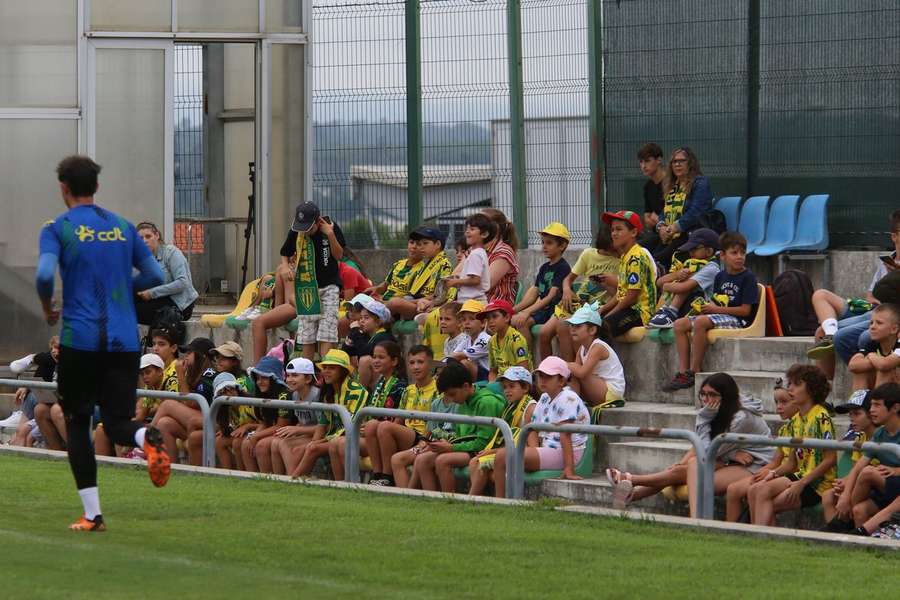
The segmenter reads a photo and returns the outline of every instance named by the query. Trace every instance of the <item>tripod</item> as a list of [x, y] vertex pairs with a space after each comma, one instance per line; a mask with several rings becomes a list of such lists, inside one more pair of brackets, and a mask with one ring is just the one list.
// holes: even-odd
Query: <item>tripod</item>
[[256, 167], [255, 162], [249, 162], [249, 178], [251, 189], [251, 193], [248, 197], [248, 214], [246, 224], [244, 231], [245, 244], [242, 271], [242, 278], [240, 290], [242, 291], [246, 285], [250, 241], [255, 229], [255, 193]]

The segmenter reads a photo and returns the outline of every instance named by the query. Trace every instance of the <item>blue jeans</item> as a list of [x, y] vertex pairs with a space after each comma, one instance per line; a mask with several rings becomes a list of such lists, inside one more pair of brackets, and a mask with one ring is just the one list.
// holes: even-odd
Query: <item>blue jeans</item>
[[35, 407], [38, 402], [36, 397], [32, 391], [28, 391], [23, 401], [21, 409], [25, 415], [27, 420], [32, 420], [36, 417], [34, 415]]
[[849, 362], [850, 358], [862, 348], [872, 345], [868, 330], [871, 317], [871, 312], [863, 314], [842, 319], [838, 323], [838, 330], [833, 339], [835, 352], [845, 364]]

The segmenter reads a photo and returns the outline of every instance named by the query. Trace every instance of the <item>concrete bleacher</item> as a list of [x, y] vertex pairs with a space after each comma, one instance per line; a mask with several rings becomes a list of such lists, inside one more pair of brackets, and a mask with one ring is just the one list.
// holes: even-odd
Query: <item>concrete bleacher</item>
[[[763, 401], [766, 419], [774, 433], [781, 421], [774, 412], [773, 392], [775, 379], [782, 376], [792, 364], [809, 362], [805, 353], [813, 338], [743, 338], [720, 340], [710, 346], [703, 373], [697, 374], [695, 389], [664, 393], [660, 388], [674, 376], [677, 358], [674, 345], [662, 345], [646, 339], [634, 344], [616, 343], [615, 347], [623, 363], [627, 382], [626, 407], [605, 411], [602, 424], [660, 428], [673, 428], [693, 430], [696, 411], [695, 400], [704, 376], [719, 371], [730, 372], [742, 391]], [[584, 504], [608, 505], [611, 501], [611, 489], [603, 473], [607, 465], [639, 473], [661, 470], [679, 460], [690, 447], [688, 443], [675, 440], [639, 438], [597, 438], [594, 475], [582, 481], [546, 480], [527, 492], [532, 497], [551, 497]], [[241, 344], [247, 357], [253, 354], [249, 331], [203, 327], [195, 316], [188, 324], [188, 338], [204, 335], [218, 343], [233, 340]], [[637, 508], [653, 512], [686, 514], [686, 503], [673, 503], [659, 496], [636, 503]], [[831, 402], [840, 403], [850, 393], [846, 375], [839, 375]], [[836, 416], [835, 421], [839, 435], [845, 431], [849, 423], [846, 417]], [[270, 342], [291, 335], [285, 329], [271, 335]], [[411, 336], [403, 345], [417, 341], [417, 336]], [[783, 517], [793, 523], [796, 515]]]

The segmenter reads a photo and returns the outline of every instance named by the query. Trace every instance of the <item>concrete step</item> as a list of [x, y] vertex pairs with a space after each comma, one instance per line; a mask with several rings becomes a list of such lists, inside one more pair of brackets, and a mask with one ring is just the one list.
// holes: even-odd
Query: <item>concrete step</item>
[[601, 456], [599, 463], [595, 467], [595, 471], [602, 472], [609, 466], [613, 466], [621, 470], [637, 473], [648, 473], [661, 470], [670, 465], [678, 462], [691, 447], [691, 443], [674, 440], [656, 441], [638, 440], [640, 441], [614, 442], [607, 444], [605, 457]]
[[15, 393], [0, 393], [0, 419], [5, 419], [12, 413], [15, 408]]
[[[766, 413], [775, 413], [774, 396], [774, 384], [777, 378], [784, 378], [784, 373], [779, 371], [747, 371], [727, 370], [726, 372], [734, 378], [741, 393], [747, 394], [762, 402]], [[703, 372], [697, 374], [695, 380], [694, 397], [698, 397], [703, 380], [710, 376], [714, 372]]]
[[[693, 407], [675, 404], [661, 404], [653, 402], [628, 402], [624, 407], [607, 410], [603, 413], [602, 424], [614, 426], [629, 426], [649, 428], [668, 428], [694, 430], [697, 410]], [[782, 422], [779, 416], [773, 412], [766, 412], [763, 416], [769, 425], [772, 433], [776, 433]], [[849, 426], [849, 418], [845, 415], [834, 415], [833, 420], [839, 435], [843, 434]], [[647, 438], [623, 438], [599, 437], [598, 445], [620, 441], [630, 441], [647, 440]]]
[[815, 342], [813, 337], [782, 337], [780, 338], [748, 338], [722, 339], [711, 346], [705, 360], [705, 370], [713, 372], [739, 368], [746, 371], [758, 371], [785, 372], [792, 364], [813, 362], [806, 358], [806, 351]]
[[[578, 504], [611, 507], [613, 489], [604, 475], [597, 476], [577, 481], [558, 479], [543, 480], [540, 485], [526, 488], [526, 497], [533, 499], [544, 497], [556, 498]], [[628, 510], [641, 512], [682, 516], [689, 516], [689, 508], [686, 502], [668, 500], [661, 493], [630, 504]], [[820, 509], [805, 509], [781, 513], [776, 516], [776, 524], [781, 527], [816, 530], [824, 524]], [[713, 518], [724, 521], [725, 512], [723, 499], [717, 496]]]

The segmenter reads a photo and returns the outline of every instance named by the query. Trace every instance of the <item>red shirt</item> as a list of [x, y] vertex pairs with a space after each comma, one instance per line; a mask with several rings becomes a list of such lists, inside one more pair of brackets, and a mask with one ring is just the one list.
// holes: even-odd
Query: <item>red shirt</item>
[[350, 289], [354, 295], [363, 291], [372, 285], [360, 272], [343, 262], [339, 262], [339, 273], [342, 283], [345, 292]]

